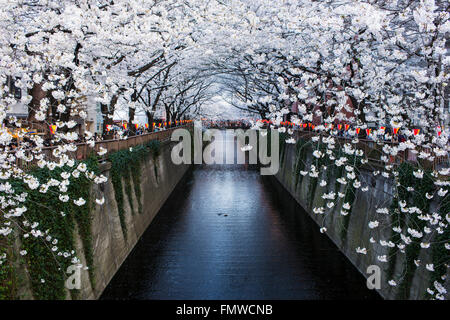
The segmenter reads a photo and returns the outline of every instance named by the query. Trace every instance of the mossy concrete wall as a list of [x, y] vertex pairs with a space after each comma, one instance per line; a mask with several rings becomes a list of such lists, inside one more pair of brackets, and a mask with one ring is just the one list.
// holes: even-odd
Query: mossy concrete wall
[[[123, 192], [124, 198], [125, 219], [127, 230], [127, 236], [125, 237], [120, 223], [117, 205], [111, 180], [100, 186], [94, 185], [92, 192], [96, 198], [105, 197], [105, 203], [101, 206], [96, 206], [92, 214], [92, 236], [94, 263], [94, 285], [91, 284], [88, 271], [83, 270], [81, 276], [81, 287], [79, 299], [98, 299], [103, 291], [143, 234], [175, 187], [190, 167], [189, 165], [174, 165], [171, 159], [172, 142], [162, 143], [160, 155], [154, 159], [151, 154], [141, 167], [141, 193], [142, 213], [132, 213], [126, 191]], [[76, 248], [84, 266], [84, 252], [81, 240], [77, 233], [76, 240]], [[101, 165], [102, 174], [109, 178], [111, 164], [107, 162]], [[132, 199], [134, 208], [139, 208], [132, 184]]]
[[[358, 189], [356, 195], [349, 218], [348, 229], [344, 232], [346, 235], [343, 239], [344, 218], [340, 213], [344, 201], [338, 197], [335, 207], [323, 214], [314, 214], [312, 208], [326, 206], [325, 200], [321, 197], [324, 192], [336, 191], [334, 188], [336, 177], [334, 173], [327, 177], [327, 172], [321, 172], [318, 179], [319, 181], [323, 179], [330, 181], [326, 187], [322, 187], [317, 183], [315, 192], [310, 193], [311, 179], [307, 174], [298, 184], [295, 171], [297, 159], [296, 145], [286, 145], [281, 156], [280, 170], [275, 177], [305, 210], [320, 227], [325, 226], [327, 229], [326, 234], [366, 278], [370, 275], [366, 273], [368, 265], [377, 265], [381, 267], [381, 288], [378, 293], [386, 299], [398, 298], [397, 287], [390, 286], [386, 277], [387, 263], [383, 263], [377, 260], [377, 256], [385, 255], [389, 256], [389, 246], [381, 246], [379, 239], [389, 241], [392, 230], [390, 227], [371, 229], [368, 226], [369, 221], [379, 220], [381, 226], [391, 226], [390, 222], [382, 219], [390, 219], [389, 215], [383, 215], [376, 212], [377, 208], [389, 207], [392, 200], [392, 193], [393, 181], [379, 175], [375, 177], [371, 172], [362, 170], [359, 178], [363, 185], [368, 185], [369, 189], [366, 193]], [[427, 289], [430, 285], [430, 273], [423, 265], [420, 269], [416, 269], [409, 292], [409, 299], [423, 299]], [[404, 270], [405, 254], [397, 253], [396, 258], [394, 277], [399, 278]], [[430, 261], [431, 249], [421, 249], [418, 259], [422, 261]], [[356, 247], [367, 248], [368, 252], [365, 256], [356, 252]], [[306, 156], [306, 163], [311, 163], [312, 159], [311, 149]], [[375, 238], [377, 243], [368, 243], [371, 237]], [[313, 198], [311, 207], [309, 198], [311, 194]]]

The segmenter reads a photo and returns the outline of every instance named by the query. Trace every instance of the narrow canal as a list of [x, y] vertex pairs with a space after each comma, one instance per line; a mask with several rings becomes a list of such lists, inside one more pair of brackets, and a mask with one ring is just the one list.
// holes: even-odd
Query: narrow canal
[[103, 299], [380, 299], [376, 293], [367, 289], [364, 278], [327, 237], [319, 232], [319, 228], [307, 214], [281, 187], [273, 178], [262, 177], [258, 170], [237, 164], [231, 165], [197, 166], [187, 174], [174, 191], [102, 295]]

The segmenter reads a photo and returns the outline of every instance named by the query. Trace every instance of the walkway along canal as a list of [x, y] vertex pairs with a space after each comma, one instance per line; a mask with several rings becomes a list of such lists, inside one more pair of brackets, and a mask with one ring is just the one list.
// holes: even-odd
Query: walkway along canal
[[238, 164], [228, 165], [196, 166], [183, 178], [103, 293], [101, 299], [380, 299], [376, 292], [367, 289], [365, 279], [328, 238], [319, 232], [318, 226], [273, 177], [262, 177], [257, 169]]

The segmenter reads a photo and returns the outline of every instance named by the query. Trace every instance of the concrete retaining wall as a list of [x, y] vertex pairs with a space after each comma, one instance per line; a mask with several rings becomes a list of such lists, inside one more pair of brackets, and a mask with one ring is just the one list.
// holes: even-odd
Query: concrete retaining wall
[[[281, 161], [280, 170], [275, 177], [317, 223], [320, 227], [325, 226], [327, 229], [326, 234], [358, 269], [367, 278], [367, 267], [374, 264], [382, 267], [382, 275], [380, 295], [387, 299], [393, 299], [397, 297], [397, 287], [388, 286], [386, 277], [387, 263], [382, 263], [377, 260], [377, 256], [388, 255], [388, 246], [384, 247], [379, 244], [379, 239], [389, 240], [392, 231], [390, 227], [371, 229], [368, 226], [369, 221], [378, 220], [381, 225], [390, 225], [389, 221], [382, 221], [383, 215], [376, 213], [376, 209], [380, 207], [389, 207], [392, 200], [392, 180], [384, 178], [380, 175], [376, 177], [363, 170], [359, 179], [370, 187], [368, 192], [363, 192], [358, 189], [350, 217], [346, 238], [342, 241], [341, 232], [345, 218], [340, 213], [343, 199], [338, 200], [332, 212], [322, 215], [313, 213], [311, 208], [325, 206], [325, 200], [321, 198], [323, 193], [332, 191], [326, 187], [320, 187], [318, 183], [314, 198], [312, 207], [307, 206], [309, 198], [310, 176], [305, 176], [301, 182], [296, 185], [295, 167], [296, 163], [296, 145], [286, 145]], [[409, 299], [423, 299], [430, 282], [430, 273], [423, 266], [415, 271], [409, 294]], [[405, 254], [397, 253], [396, 260], [395, 277], [399, 278], [404, 266]], [[429, 257], [431, 250], [422, 249], [419, 256], [420, 261], [432, 261]], [[369, 252], [365, 255], [356, 253], [356, 247], [367, 248]], [[311, 163], [313, 154], [309, 153], [307, 157], [307, 163]], [[378, 242], [374, 245], [368, 242], [372, 236]], [[321, 172], [320, 180], [325, 178], [326, 172]], [[336, 177], [331, 176], [331, 185], [336, 181]], [[389, 219], [388, 215], [384, 215], [384, 219]]]
[[[88, 272], [82, 270], [82, 281], [80, 299], [98, 299], [101, 294], [158, 212], [175, 187], [190, 167], [189, 165], [174, 165], [171, 160], [171, 142], [166, 142], [161, 147], [161, 154], [154, 160], [151, 155], [141, 167], [141, 191], [142, 197], [141, 201], [143, 210], [142, 214], [136, 213], [132, 214], [127, 197], [126, 192], [123, 192], [124, 198], [125, 219], [127, 228], [127, 238], [125, 239], [120, 223], [118, 211], [114, 193], [114, 189], [110, 179], [102, 187], [94, 186], [92, 191], [97, 198], [105, 197], [105, 205], [97, 206], [93, 213], [92, 232], [95, 279], [95, 287], [92, 287]], [[84, 252], [81, 239], [77, 234], [76, 241], [76, 249], [80, 254], [83, 264], [86, 265], [84, 258]], [[109, 171], [111, 166], [108, 162], [100, 166], [105, 176], [110, 177]], [[138, 206], [133, 186], [132, 185], [132, 194], [135, 209]]]

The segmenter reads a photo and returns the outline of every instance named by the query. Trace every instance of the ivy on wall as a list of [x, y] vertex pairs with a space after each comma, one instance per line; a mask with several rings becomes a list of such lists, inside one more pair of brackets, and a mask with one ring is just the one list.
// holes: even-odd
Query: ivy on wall
[[[353, 207], [356, 197], [356, 189], [350, 180], [347, 184], [344, 198], [343, 203], [347, 203], [350, 205], [350, 209], [347, 210], [348, 214], [343, 217], [343, 223], [341, 231], [341, 238], [343, 244], [347, 238], [349, 224], [350, 222], [350, 217], [352, 213]], [[361, 159], [353, 155], [347, 157], [348, 161], [347, 162], [353, 165], [356, 176], [355, 180], [359, 180], [360, 175], [359, 171], [361, 167]], [[344, 166], [342, 166], [341, 176], [343, 171]]]
[[15, 283], [14, 279], [16, 275], [15, 276], [15, 271], [13, 266], [11, 254], [11, 250], [8, 250], [10, 245], [11, 240], [10, 237], [0, 240], [0, 300], [10, 300], [15, 298]]
[[[435, 271], [431, 273], [429, 288], [434, 289], [434, 284], [437, 280], [437, 282], [442, 282], [447, 273], [447, 266], [450, 262], [450, 255], [449, 250], [445, 248], [445, 244], [447, 243], [450, 238], [450, 232], [449, 228], [445, 228], [442, 233], [436, 235], [435, 239], [431, 245], [432, 255], [432, 260], [434, 267]], [[447, 195], [441, 204], [439, 210], [439, 214], [442, 221], [446, 221], [446, 215], [450, 213], [450, 196], [448, 195], [450, 192], [450, 188], [446, 187]], [[427, 291], [427, 299], [432, 297]]]
[[[405, 262], [403, 268], [403, 277], [399, 286], [398, 295], [398, 299], [408, 299], [410, 294], [413, 276], [417, 267], [414, 261], [418, 258], [421, 248], [420, 244], [421, 240], [414, 237], [412, 239], [412, 243], [407, 246], [405, 252], [406, 250]], [[425, 170], [425, 172], [422, 179], [420, 179], [413, 177], [413, 181], [414, 191], [411, 196], [413, 205], [418, 208], [423, 212], [429, 212], [429, 209], [431, 201], [426, 198], [425, 194], [434, 192], [434, 182], [431, 176], [431, 170]], [[426, 221], [419, 219], [417, 214], [409, 216], [408, 224], [414, 226], [415, 229], [419, 230], [423, 230], [426, 225]]]
[[[111, 181], [114, 187], [115, 199], [117, 204], [119, 217], [120, 222], [124, 236], [127, 237], [127, 229], [125, 221], [124, 198], [123, 189], [125, 189], [131, 210], [132, 214], [134, 214], [134, 206], [132, 196], [131, 179], [133, 179], [134, 191], [138, 204], [138, 209], [139, 213], [142, 213], [141, 190], [141, 171], [142, 162], [149, 154], [153, 154], [154, 160], [159, 155], [161, 146], [159, 141], [151, 141], [144, 145], [137, 146], [133, 148], [121, 150], [108, 156], [108, 159], [111, 163]], [[125, 188], [123, 188], [122, 181], [125, 183]], [[155, 162], [155, 175], [157, 168]]]
[[284, 158], [284, 156], [286, 148], [286, 140], [288, 137], [288, 133], [286, 132], [281, 132], [283, 133], [279, 133], [279, 145], [280, 161], [280, 165], [282, 165]]
[[[430, 207], [431, 200], [427, 199], [425, 194], [434, 192], [434, 182], [431, 174], [431, 170], [424, 170], [424, 174], [422, 179], [416, 178], [413, 173], [416, 167], [409, 163], [403, 163], [398, 167], [397, 190], [390, 207], [393, 227], [398, 227], [403, 229], [407, 224], [413, 226], [417, 230], [422, 230], [426, 225], [426, 221], [419, 219], [417, 214], [409, 215], [402, 214], [400, 210], [400, 202], [404, 202], [409, 206], [415, 206], [423, 212], [428, 212]], [[397, 296], [398, 299], [408, 299], [410, 294], [413, 276], [417, 267], [414, 261], [418, 258], [421, 250], [420, 239], [412, 237], [412, 242], [405, 248], [405, 258], [398, 287]], [[399, 251], [397, 245], [401, 243], [400, 233], [393, 231], [389, 240], [396, 245], [389, 249], [389, 262], [386, 274], [389, 280], [394, 277], [397, 261], [396, 257]], [[407, 189], [408, 186], [414, 186], [414, 191], [410, 193]], [[434, 243], [433, 248], [438, 248]]]
[[[28, 207], [25, 216], [29, 224], [38, 224], [40, 230], [45, 230], [45, 234], [40, 237], [25, 233], [22, 237], [22, 249], [27, 252], [24, 258], [29, 271], [33, 294], [36, 299], [54, 300], [66, 298], [65, 280], [67, 267], [75, 263], [71, 260], [76, 257], [74, 236], [75, 222], [78, 224], [89, 270], [91, 281], [94, 281], [93, 274], [92, 238], [91, 233], [91, 200], [90, 192], [91, 182], [83, 173], [77, 178], [70, 176], [67, 194], [71, 199], [63, 203], [59, 198], [59, 186], [50, 186], [46, 192], [42, 192], [38, 189], [32, 191], [21, 181], [14, 180], [10, 182], [18, 193], [28, 193], [24, 206]], [[52, 170], [45, 168], [35, 168], [27, 173], [37, 178], [42, 184], [50, 179], [59, 179], [62, 172], [71, 172], [73, 168], [66, 166]], [[91, 158], [85, 162], [88, 171], [95, 171], [99, 168], [96, 158]], [[72, 200], [80, 198], [86, 199], [86, 203], [78, 207]], [[73, 299], [77, 297], [77, 292], [73, 289], [70, 293]]]
[[[409, 197], [409, 193], [405, 186], [411, 186], [413, 183], [413, 168], [409, 163], [404, 163], [399, 166], [398, 170], [399, 174], [397, 178], [398, 185], [396, 194], [395, 195], [390, 206], [390, 212], [391, 212], [393, 228], [397, 227], [399, 228], [403, 228], [406, 222], [400, 212], [399, 207], [400, 209], [399, 202], [403, 201], [407, 202]], [[401, 238], [400, 233], [392, 231], [391, 236], [389, 240], [396, 245], [390, 248], [388, 254], [389, 258], [387, 272], [386, 270], [386, 275], [388, 279], [392, 279], [395, 271], [396, 261], [396, 256], [399, 250], [397, 246], [401, 242]]]
[[295, 189], [301, 183], [303, 179], [303, 175], [300, 174], [300, 171], [304, 171], [304, 169], [306, 166], [307, 157], [308, 153], [306, 149], [307, 143], [308, 142], [304, 139], [298, 139], [298, 140], [296, 144], [296, 157], [294, 173], [295, 179], [295, 185], [294, 183]]
[[[400, 202], [407, 202], [406, 207], [416, 207], [422, 212], [429, 212], [431, 201], [424, 195], [435, 193], [436, 189], [431, 169], [427, 169], [422, 166], [413, 165], [409, 163], [403, 163], [397, 168], [398, 174], [395, 181], [397, 188], [390, 207], [390, 212], [392, 227], [398, 227], [403, 230], [408, 225], [419, 231], [424, 229], [427, 222], [415, 214], [405, 214], [400, 212]], [[431, 240], [431, 258], [434, 268], [434, 272], [429, 272], [430, 278], [429, 288], [435, 292], [435, 282], [442, 283], [445, 279], [450, 258], [449, 250], [445, 247], [450, 237], [450, 231], [444, 228], [443, 233], [436, 233]], [[412, 283], [417, 267], [415, 263], [421, 251], [421, 239], [412, 237], [412, 243], [405, 248], [405, 259], [397, 280], [398, 284], [396, 294], [398, 299], [408, 299], [410, 296]], [[313, 150], [306, 151], [305, 142], [299, 139], [296, 146], [295, 171], [295, 186], [303, 181], [300, 173], [306, 166], [307, 158]], [[351, 212], [356, 198], [356, 189], [352, 183], [346, 183], [343, 203], [350, 203], [349, 214], [343, 216], [343, 223], [340, 235], [343, 243], [347, 236]], [[392, 231], [389, 241], [396, 245], [389, 248], [388, 266], [386, 272], [387, 279], [393, 279], [396, 268], [396, 256], [400, 249], [396, 246], [402, 242], [400, 233]], [[330, 182], [332, 175], [336, 178], [341, 177], [345, 171], [345, 165], [337, 166], [319, 158], [313, 158], [313, 163], [319, 171], [326, 165], [327, 169], [326, 174], [327, 186], [331, 189]], [[446, 222], [446, 217], [450, 212], [450, 192], [440, 204], [438, 210], [442, 223]], [[319, 178], [309, 178], [309, 188], [306, 202], [311, 209], [315, 191]], [[351, 163], [355, 169], [356, 179], [359, 179], [361, 169], [363, 165], [359, 157], [346, 155], [347, 163]], [[419, 168], [424, 171], [423, 178], [416, 178], [413, 173]], [[340, 148], [333, 151], [335, 158], [340, 158], [343, 152]], [[341, 184], [336, 180], [334, 190], [337, 194], [341, 189]], [[435, 298], [432, 294], [426, 293], [426, 297]], [[414, 191], [408, 191], [408, 187], [414, 187]], [[322, 151], [319, 145], [318, 149]], [[450, 191], [449, 187], [445, 187]]]

